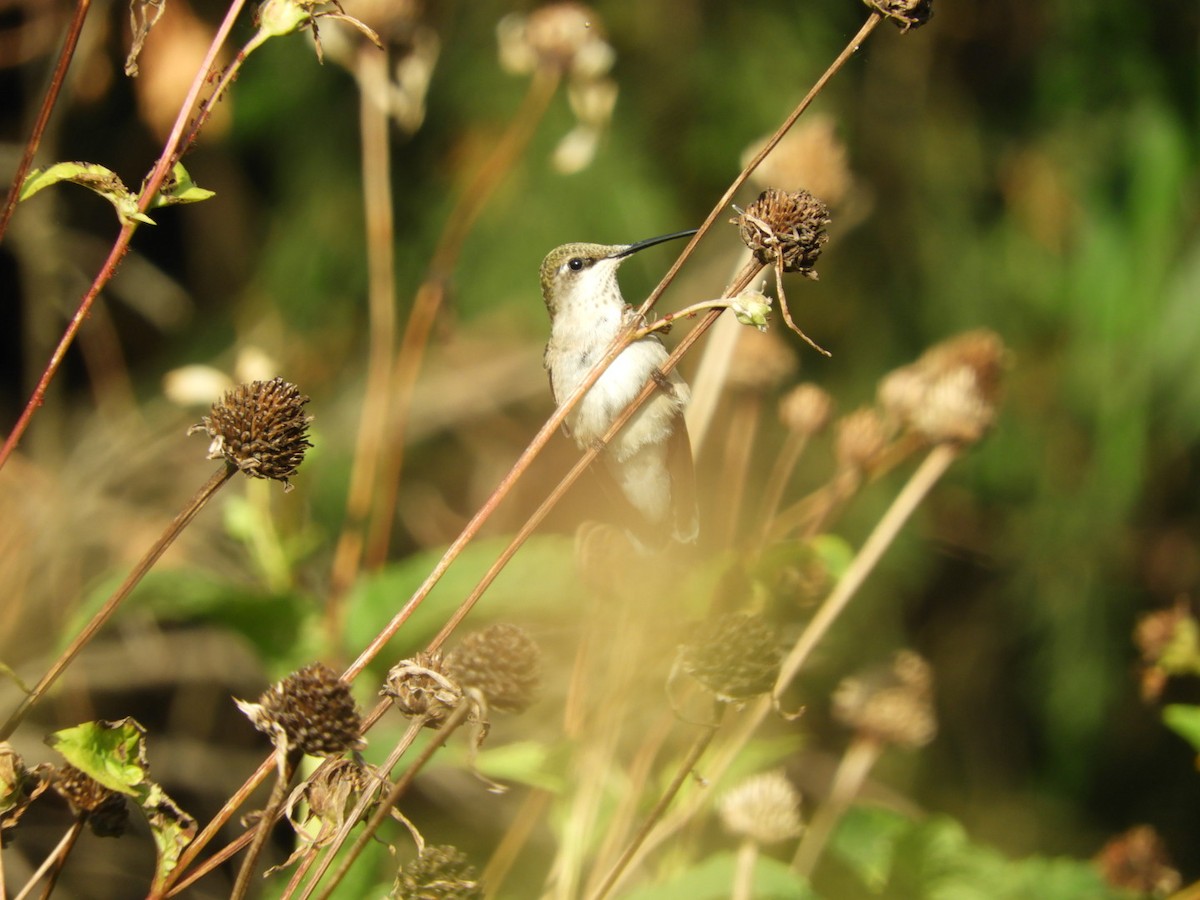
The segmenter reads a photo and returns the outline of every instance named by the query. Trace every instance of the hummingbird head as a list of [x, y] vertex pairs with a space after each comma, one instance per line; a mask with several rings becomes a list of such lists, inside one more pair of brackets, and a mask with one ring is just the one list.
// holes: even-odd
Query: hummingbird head
[[568, 243], [555, 248], [543, 260], [540, 271], [543, 300], [552, 319], [560, 311], [584, 301], [603, 303], [614, 297], [619, 302], [623, 302], [616, 279], [616, 272], [622, 262], [635, 252], [662, 242], [696, 234], [696, 229], [651, 238], [633, 244], [607, 245], [588, 243]]

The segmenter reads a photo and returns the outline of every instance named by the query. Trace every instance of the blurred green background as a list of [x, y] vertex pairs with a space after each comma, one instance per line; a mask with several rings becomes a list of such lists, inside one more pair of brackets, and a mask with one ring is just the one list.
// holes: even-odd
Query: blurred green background
[[[885, 23], [813, 106], [845, 145], [855, 201], [843, 218], [835, 211], [818, 283], [789, 287], [796, 318], [834, 356], [827, 361], [796, 342], [801, 378], [822, 384], [844, 411], [871, 400], [878, 378], [961, 329], [994, 328], [1012, 351], [1004, 407], [995, 432], [938, 487], [831, 640], [810, 681], [817, 697], [847, 671], [908, 644], [929, 657], [938, 676], [939, 739], [894, 771], [917, 804], [959, 818], [973, 838], [1012, 854], [1091, 856], [1110, 836], [1143, 821], [1159, 829], [1187, 883], [1200, 876], [1200, 781], [1193, 752], [1140, 697], [1132, 629], [1138, 616], [1193, 594], [1200, 571], [1200, 233], [1198, 167], [1200, 8], [1194, 2], [938, 0], [930, 25], [903, 35]], [[249, 59], [221, 113], [229, 118], [185, 160], [197, 183], [218, 192], [207, 204], [163, 211], [145, 228], [22, 446], [27, 456], [2, 474], [8, 605], [0, 638], [14, 666], [51, 647], [54, 626], [30, 612], [50, 596], [64, 609], [125, 566], [207, 471], [200, 445], [179, 449], [181, 429], [199, 416], [162, 401], [162, 376], [187, 363], [231, 370], [239, 348], [259, 346], [311, 397], [318, 446], [281, 509], [292, 559], [288, 589], [275, 591], [217, 515], [185, 551], [188, 567], [303, 606], [321, 596], [342, 515], [362, 386], [367, 313], [358, 98], [353, 77], [331, 57], [318, 66], [307, 38], [273, 40]], [[536, 270], [548, 249], [569, 239], [621, 243], [699, 224], [736, 173], [744, 149], [773, 130], [866, 18], [854, 0], [737, 3], [595, 3], [616, 58], [617, 105], [590, 166], [569, 176], [553, 169], [550, 155], [575, 122], [562, 91], [469, 234], [436, 329], [406, 468], [393, 561], [450, 539], [552, 410], [537, 356], [547, 330]], [[397, 297], [401, 323], [455, 203], [519, 106], [529, 79], [501, 71], [496, 54], [496, 21], [524, 5], [483, 1], [396, 5], [393, 54], [410, 43], [416, 22], [440, 42], [421, 127], [392, 133]], [[117, 231], [111, 210], [94, 196], [68, 185], [22, 206], [0, 251], [2, 424], [13, 423], [62, 326]], [[127, 13], [119, 5], [97, 7], [40, 159], [103, 162], [135, 186], [161, 146], [149, 110], [168, 106], [121, 76]], [[66, 10], [16, 6], [0, 80], [4, 172], [10, 172], [57, 45], [32, 26], [60, 27]], [[473, 386], [494, 393], [495, 411], [439, 414], [438, 380], [494, 352], [527, 360], [514, 377]], [[740, 246], [723, 216], [662, 308], [717, 295]], [[489, 531], [511, 532], [575, 452], [559, 441]], [[898, 475], [869, 490], [837, 530], [857, 545], [900, 483]], [[627, 297], [641, 299], [667, 265], [665, 253], [640, 255], [622, 274]], [[218, 8], [171, 1], [153, 42], [185, 41], [165, 23], [189, 13], [202, 31], [216, 24]], [[817, 714], [815, 743], [836, 750], [843, 738]], [[547, 528], [569, 534], [580, 514], [568, 505]], [[1171, 684], [1170, 700], [1196, 700], [1195, 684]], [[345, 8], [389, 35], [367, 6]], [[329, 52], [340, 24], [327, 21], [321, 30]], [[779, 427], [767, 426], [760, 444], [777, 446]]]

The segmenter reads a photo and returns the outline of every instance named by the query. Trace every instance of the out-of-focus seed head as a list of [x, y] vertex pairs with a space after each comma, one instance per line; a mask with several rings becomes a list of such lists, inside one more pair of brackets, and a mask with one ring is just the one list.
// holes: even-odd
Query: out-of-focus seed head
[[844, 416], [836, 425], [835, 444], [835, 457], [840, 469], [857, 473], [868, 473], [888, 444], [888, 430], [875, 409], [864, 407]]
[[[848, 166], [846, 148], [836, 135], [834, 120], [826, 116], [806, 116], [804, 120], [785, 135], [750, 176], [751, 181], [761, 188], [776, 186], [784, 190], [795, 190], [803, 186], [826, 202], [830, 208], [837, 208], [850, 192], [854, 182]], [[748, 164], [766, 142], [765, 138], [747, 148], [742, 158], [742, 166]]]
[[469, 634], [448, 656], [445, 665], [449, 676], [465, 689], [475, 689], [482, 693], [489, 707], [503, 712], [520, 713], [533, 702], [540, 677], [540, 649], [525, 630], [513, 624], [499, 623]]
[[463, 689], [451, 678], [442, 653], [438, 651], [432, 652], [420, 651], [413, 658], [401, 661], [389, 671], [382, 694], [391, 698], [398, 711], [409, 718], [423, 718], [426, 727], [438, 728], [463, 700]]
[[793, 375], [798, 367], [797, 355], [789, 344], [773, 332], [765, 331], [739, 331], [727, 374], [727, 384], [731, 388], [759, 393], [775, 389], [785, 380]]
[[723, 796], [719, 805], [719, 813], [724, 827], [731, 835], [750, 839], [762, 846], [796, 838], [803, 830], [800, 812], [800, 796], [782, 770], [775, 770], [747, 778]]
[[879, 405], [894, 419], [902, 423], [930, 443], [970, 444], [982, 439], [995, 420], [1006, 356], [1005, 346], [994, 332], [980, 329], [962, 334], [934, 346], [914, 363], [893, 371], [881, 381], [878, 391]]
[[205, 431], [212, 440], [207, 454], [210, 459], [224, 458], [227, 462], [249, 476], [282, 481], [286, 490], [291, 490], [289, 479], [297, 470], [310, 443], [307, 439], [307, 428], [313, 417], [304, 414], [304, 406], [310, 401], [296, 386], [277, 377], [269, 381], [256, 381], [240, 385], [212, 406], [210, 414], [187, 432]]
[[1193, 615], [1186, 599], [1180, 599], [1174, 606], [1145, 615], [1138, 621], [1133, 636], [1142, 656], [1142, 696], [1151, 702], [1160, 696], [1169, 677], [1183, 675], [1200, 675], [1200, 624]]
[[932, 0], [864, 0], [865, 5], [891, 20], [904, 34], [911, 28], [919, 27], [927, 23], [932, 16]]
[[1180, 872], [1174, 867], [1164, 843], [1153, 827], [1146, 825], [1138, 825], [1109, 840], [1093, 859], [1105, 881], [1111, 886], [1139, 897], [1164, 897], [1174, 894], [1180, 887], [1182, 880]]
[[738, 225], [741, 239], [761, 263], [769, 264], [781, 259], [784, 272], [797, 272], [815, 280], [817, 275], [813, 268], [829, 238], [824, 228], [831, 222], [827, 206], [806, 190], [784, 191], [768, 188], [731, 222]]
[[905, 650], [897, 652], [890, 670], [874, 671], [844, 679], [835, 691], [833, 699], [833, 714], [839, 721], [863, 735], [883, 743], [912, 748], [923, 746], [933, 740], [938, 730], [932, 695], [932, 671], [928, 663], [916, 653]]
[[791, 431], [806, 436], [812, 436], [821, 432], [828, 426], [833, 410], [833, 400], [827, 391], [813, 383], [803, 383], [793, 388], [782, 397], [779, 406], [779, 418], [783, 425]]
[[538, 68], [570, 74], [583, 79], [599, 78], [611, 68], [615, 57], [611, 46], [605, 41], [601, 22], [593, 10], [581, 3], [561, 2], [546, 5], [527, 15], [513, 14], [504, 17], [496, 26], [502, 68], [514, 74], [526, 74]]
[[485, 896], [473, 867], [468, 863], [466, 854], [454, 846], [427, 846], [417, 859], [407, 864], [401, 869], [389, 897], [393, 900], [476, 900]]
[[765, 693], [771, 689], [778, 675], [782, 657], [776, 632], [761, 615], [732, 612], [696, 625], [686, 644], [680, 645], [677, 665], [723, 702], [737, 702]]
[[362, 722], [348, 684], [324, 663], [315, 663], [294, 672], [266, 691], [257, 704], [237, 700], [238, 705], [258, 729], [270, 735], [277, 745], [286, 751], [297, 750], [309, 755], [336, 756], [347, 750], [361, 747]]
[[65, 764], [57, 769], [52, 780], [52, 788], [67, 801], [76, 815], [85, 815], [90, 828], [97, 837], [120, 837], [128, 828], [128, 811], [124, 796], [102, 785], [83, 771], [69, 764]]
[[8, 742], [0, 742], [0, 848], [6, 847], [14, 837], [20, 819], [33, 800], [47, 788], [50, 779], [45, 765], [30, 770]]

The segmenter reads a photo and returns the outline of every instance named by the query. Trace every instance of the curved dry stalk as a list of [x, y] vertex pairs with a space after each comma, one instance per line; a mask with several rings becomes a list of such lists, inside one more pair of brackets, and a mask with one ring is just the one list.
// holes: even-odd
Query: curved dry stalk
[[[125, 255], [138, 223], [130, 218], [122, 227], [104, 263], [85, 293], [50, 358], [29, 400], [0, 450], [0, 469], [4, 466], [27, 429], [34, 413], [44, 402], [46, 392], [97, 297], [112, 278]], [[180, 140], [184, 126], [219, 52], [246, 0], [233, 0], [209, 47], [185, 98], [160, 156], [144, 184], [137, 205], [138, 212], [145, 213], [170, 169], [179, 158]], [[199, 120], [192, 130], [190, 139], [198, 132]]]
[[0, 728], [0, 741], [7, 740], [32, 708], [55, 682], [83, 648], [89, 643], [155, 563], [212, 497], [238, 470], [227, 463], [212, 475], [168, 526], [126, 578], [64, 650]]
[[51, 877], [48, 883], [48, 889], [52, 890], [56, 878], [62, 867], [67, 855], [71, 852], [84, 825], [84, 820], [83, 816], [78, 816], [56, 846], [46, 857], [36, 871], [32, 874], [24, 887], [14, 898], [14, 900], [25, 900], [40, 880], [49, 872]]
[[76, 4], [66, 31], [63, 43], [38, 114], [15, 171], [3, 209], [0, 213], [0, 243], [2, 241], [20, 196], [25, 179], [37, 151], [64, 82], [90, 7], [91, 0], [76, 0]]
[[[497, 143], [493, 152], [460, 195], [434, 250], [426, 277], [416, 292], [391, 377], [392, 411], [388, 421], [393, 436], [392, 453], [385, 461], [382, 479], [373, 486], [376, 499], [367, 531], [367, 564], [374, 569], [386, 559], [404, 458], [405, 441], [415, 388], [434, 322], [444, 300], [447, 284], [471, 229], [498, 187], [528, 146], [556, 91], [560, 78], [558, 71], [540, 69], [535, 72], [525, 96], [506, 132]], [[352, 569], [356, 571], [361, 558], [360, 553]]]

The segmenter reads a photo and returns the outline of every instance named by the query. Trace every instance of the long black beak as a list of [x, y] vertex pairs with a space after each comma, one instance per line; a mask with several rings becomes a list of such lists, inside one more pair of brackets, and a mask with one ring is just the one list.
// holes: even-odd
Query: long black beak
[[664, 235], [643, 240], [626, 246], [619, 252], [613, 255], [611, 258], [624, 258], [643, 249], [668, 241], [691, 236], [697, 233], [699, 229], [693, 229]]

